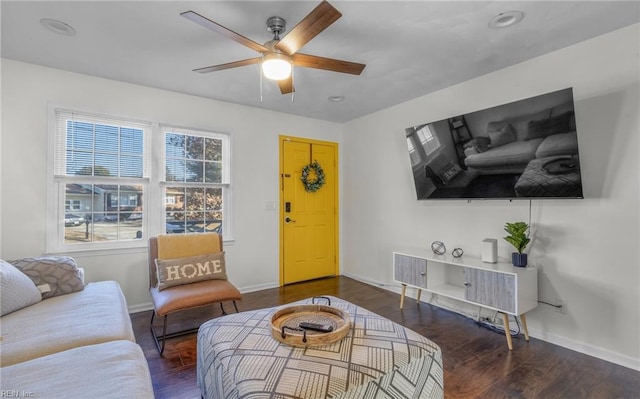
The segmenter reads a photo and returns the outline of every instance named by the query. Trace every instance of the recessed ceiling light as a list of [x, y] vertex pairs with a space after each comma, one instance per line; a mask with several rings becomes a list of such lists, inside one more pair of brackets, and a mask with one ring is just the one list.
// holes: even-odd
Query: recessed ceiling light
[[328, 97], [329, 101], [334, 102], [340, 102], [345, 100], [345, 97], [343, 96], [332, 96]]
[[489, 25], [492, 28], [503, 28], [511, 26], [521, 21], [524, 17], [524, 13], [520, 11], [509, 11], [507, 12], [499, 13], [490, 20]]
[[69, 25], [61, 21], [47, 18], [40, 19], [41, 24], [48, 29], [58, 34], [69, 36], [74, 36], [76, 33], [75, 29]]

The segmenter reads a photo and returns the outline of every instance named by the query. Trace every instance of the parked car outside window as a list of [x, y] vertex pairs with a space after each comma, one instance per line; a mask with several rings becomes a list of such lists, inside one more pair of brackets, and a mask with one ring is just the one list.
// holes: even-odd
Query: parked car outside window
[[78, 226], [84, 223], [85, 221], [86, 220], [82, 217], [77, 215], [67, 213], [66, 215], [65, 213], [65, 226]]

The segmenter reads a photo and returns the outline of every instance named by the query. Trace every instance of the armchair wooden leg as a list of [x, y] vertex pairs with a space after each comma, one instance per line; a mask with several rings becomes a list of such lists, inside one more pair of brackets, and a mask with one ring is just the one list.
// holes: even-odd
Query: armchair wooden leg
[[239, 312], [236, 301], [234, 300], [232, 301], [235, 309], [236, 313], [240, 313]]

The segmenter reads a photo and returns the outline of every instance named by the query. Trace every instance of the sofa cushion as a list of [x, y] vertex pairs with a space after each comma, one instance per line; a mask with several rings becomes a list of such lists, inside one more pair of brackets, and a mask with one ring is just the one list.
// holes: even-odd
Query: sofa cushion
[[550, 114], [550, 109], [547, 109], [526, 115], [522, 115], [511, 118], [508, 118], [505, 120], [511, 124], [516, 134], [517, 140], [523, 140], [526, 135], [527, 131], [528, 123], [533, 120], [541, 120], [549, 118]]
[[525, 165], [535, 157], [536, 150], [543, 139], [535, 139], [526, 141], [515, 141], [483, 153], [470, 155], [465, 160], [466, 167], [480, 169], [522, 166], [523, 171]]
[[568, 111], [560, 115], [540, 120], [533, 120], [528, 123], [527, 132], [524, 138], [525, 140], [529, 140], [537, 138], [547, 138], [545, 137], [555, 134], [570, 132], [570, 119], [573, 115], [573, 111]]
[[154, 399], [154, 394], [147, 362], [139, 345], [129, 341], [115, 341], [106, 343], [80, 347], [34, 359], [0, 369], [3, 392], [28, 392], [30, 396], [24, 395], [18, 397], [49, 398], [110, 398], [127, 397], [145, 399]]
[[157, 269], [158, 283], [158, 289], [163, 290], [170, 287], [178, 285], [188, 284], [201, 281], [218, 279], [227, 280], [225, 265], [224, 252], [218, 252], [209, 254], [173, 259], [155, 259]]
[[14, 266], [20, 270], [30, 278], [36, 286], [41, 287], [43, 299], [79, 291], [85, 288], [81, 271], [73, 258], [64, 256], [52, 256], [50, 257], [37, 257], [27, 258], [11, 261]]
[[570, 101], [551, 108], [550, 116], [553, 117], [563, 114], [567, 112], [572, 112], [571, 116], [569, 119], [569, 131], [577, 130], [576, 129], [574, 102]]
[[578, 153], [577, 133], [573, 131], [568, 133], [556, 134], [546, 137], [538, 147], [535, 154], [536, 158], [542, 158], [559, 155], [577, 155]]
[[2, 333], [0, 365], [3, 367], [72, 348], [117, 340], [135, 340], [125, 298], [117, 282], [113, 281], [102, 281], [87, 284], [84, 290], [43, 300], [38, 303], [2, 317]]
[[503, 121], [488, 122], [487, 131], [490, 141], [492, 149], [515, 141], [518, 140], [511, 124]]
[[0, 259], [0, 295], [1, 317], [36, 303], [40, 302], [42, 298], [40, 292], [33, 282], [26, 275], [9, 263]]

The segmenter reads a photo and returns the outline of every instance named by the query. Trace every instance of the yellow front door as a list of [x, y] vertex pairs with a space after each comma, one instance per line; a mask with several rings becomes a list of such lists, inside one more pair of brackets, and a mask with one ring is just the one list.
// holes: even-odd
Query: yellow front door
[[[328, 142], [286, 137], [280, 136], [281, 190], [280, 211], [281, 221], [281, 267], [280, 274], [281, 285], [338, 274], [337, 249], [337, 144]], [[303, 168], [316, 160], [324, 172], [325, 182], [316, 192], [307, 192], [301, 178]], [[316, 176], [312, 171], [308, 180], [314, 180]]]

